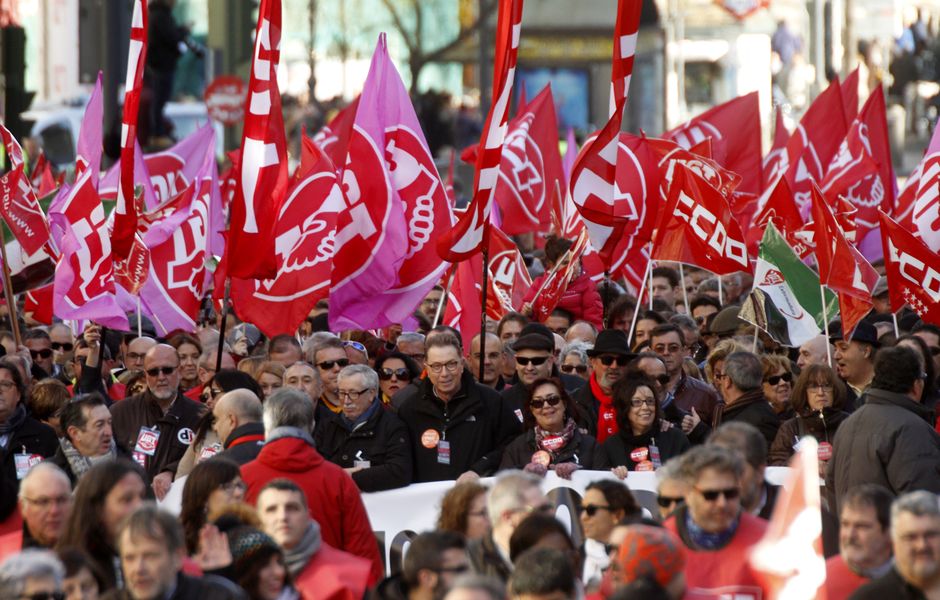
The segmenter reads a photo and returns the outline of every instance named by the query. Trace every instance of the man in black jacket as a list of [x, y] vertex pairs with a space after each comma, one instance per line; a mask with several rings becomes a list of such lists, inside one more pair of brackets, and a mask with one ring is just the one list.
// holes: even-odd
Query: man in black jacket
[[147, 391], [116, 403], [111, 407], [113, 432], [117, 443], [129, 449], [137, 462], [143, 466], [157, 498], [162, 499], [172, 484], [179, 462], [194, 437], [194, 431], [205, 409], [203, 405], [187, 398], [180, 391], [179, 357], [174, 347], [160, 343], [147, 352], [144, 365], [147, 387]]
[[221, 396], [213, 408], [213, 428], [225, 449], [214, 458], [225, 458], [231, 460], [241, 466], [257, 458], [266, 438], [262, 418], [263, 412], [261, 402], [254, 393], [246, 389], [236, 389]]
[[528, 333], [517, 339], [512, 345], [515, 363], [516, 373], [511, 386], [502, 391], [501, 395], [516, 415], [521, 424], [523, 417], [523, 411], [527, 402], [531, 386], [535, 381], [549, 377], [557, 376], [557, 370], [554, 363], [554, 344], [551, 339], [536, 333]]
[[[614, 384], [622, 378], [626, 372], [628, 363], [637, 356], [630, 352], [628, 338], [624, 331], [617, 329], [608, 329], [600, 332], [592, 349], [587, 351], [591, 365], [591, 374], [587, 384], [577, 391], [572, 397], [581, 413], [578, 425], [590, 435], [601, 441], [616, 431], [611, 427], [615, 421], [615, 412], [613, 406], [612, 394]], [[607, 425], [600, 428], [607, 430], [605, 434], [598, 437], [599, 420]]]
[[773, 442], [780, 425], [779, 419], [764, 396], [763, 391], [763, 367], [759, 357], [751, 352], [739, 351], [728, 354], [724, 366], [724, 375], [717, 383], [726, 404], [717, 407], [715, 422], [715, 426], [731, 421], [742, 421], [753, 425], [763, 434], [768, 446]]
[[171, 98], [176, 67], [181, 53], [180, 46], [187, 38], [189, 34], [188, 29], [177, 24], [172, 13], [176, 0], [151, 0], [149, 4], [149, 22], [148, 33], [149, 45], [147, 51], [147, 65], [153, 91], [151, 132], [154, 137], [164, 137], [170, 133], [165, 126], [164, 108]]
[[130, 458], [125, 449], [117, 447], [113, 436], [112, 417], [105, 400], [98, 392], [76, 398], [64, 406], [60, 413], [60, 424], [64, 436], [60, 441], [60, 445], [52, 461], [65, 472], [74, 487], [83, 474], [98, 462], [119, 457]]
[[456, 479], [460, 482], [491, 474], [498, 468], [504, 447], [521, 431], [520, 422], [503, 399], [492, 389], [477, 383], [466, 370], [461, 355], [461, 345], [456, 336], [446, 332], [435, 335], [427, 341], [426, 362], [428, 377], [417, 386], [401, 390], [396, 396], [403, 396], [398, 415], [408, 428], [414, 457], [414, 481], [420, 482]]

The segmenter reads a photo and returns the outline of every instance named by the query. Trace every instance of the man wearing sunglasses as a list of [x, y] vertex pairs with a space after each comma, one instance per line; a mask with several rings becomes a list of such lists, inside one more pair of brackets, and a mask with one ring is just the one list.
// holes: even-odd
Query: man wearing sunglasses
[[52, 551], [33, 550], [12, 556], [0, 565], [0, 589], [3, 593], [3, 597], [27, 600], [65, 600], [66, 596], [63, 590], [64, 568]]
[[54, 368], [52, 342], [48, 333], [42, 329], [34, 328], [27, 331], [24, 336], [23, 341], [24, 345], [28, 348], [32, 361], [32, 375], [34, 380], [38, 380], [55, 375]]
[[614, 384], [626, 373], [627, 365], [635, 356], [629, 349], [627, 334], [620, 329], [608, 329], [600, 332], [593, 348], [587, 351], [590, 360], [592, 372], [587, 384], [580, 388], [572, 397], [581, 412], [579, 426], [583, 427], [600, 442], [617, 432], [616, 419], [612, 396]]
[[695, 589], [700, 597], [716, 597], [765, 598], [769, 597], [750, 568], [748, 558], [751, 548], [761, 540], [767, 528], [767, 522], [742, 510], [740, 502], [740, 485], [743, 469], [742, 460], [737, 454], [723, 448], [708, 445], [694, 447], [680, 458], [679, 473], [688, 486], [684, 501], [664, 523], [665, 528], [678, 536], [687, 550], [685, 572], [687, 589]]
[[553, 376], [557, 371], [554, 366], [554, 342], [546, 336], [536, 333], [529, 333], [517, 339], [512, 346], [515, 363], [515, 376], [511, 382], [512, 386], [500, 392], [503, 397], [517, 415], [521, 422], [522, 416], [522, 411], [528, 397], [531, 386], [536, 380]]
[[314, 364], [317, 368], [322, 386], [322, 393], [316, 405], [318, 421], [340, 413], [341, 409], [341, 403], [337, 395], [338, 387], [338, 373], [345, 367], [350, 364], [343, 342], [338, 338], [327, 338], [313, 346], [309, 352], [314, 360]]
[[158, 499], [162, 499], [172, 483], [180, 460], [191, 443], [200, 418], [205, 410], [205, 406], [184, 396], [180, 391], [179, 357], [175, 348], [166, 344], [158, 344], [147, 352], [144, 362], [147, 390], [139, 394], [116, 403], [111, 407], [113, 432], [115, 441], [131, 451], [134, 458], [144, 469]]
[[66, 325], [62, 323], [55, 323], [49, 329], [49, 335], [53, 352], [53, 358], [54, 370], [57, 372], [55, 376], [67, 384], [71, 383], [70, 374], [66, 372], [71, 359], [75, 341], [70, 328]]

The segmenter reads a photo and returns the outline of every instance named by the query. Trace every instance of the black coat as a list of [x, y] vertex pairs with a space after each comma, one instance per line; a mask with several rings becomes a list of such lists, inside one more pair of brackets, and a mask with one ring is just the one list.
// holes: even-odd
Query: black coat
[[13, 431], [8, 442], [4, 448], [0, 449], [0, 457], [2, 457], [2, 467], [0, 491], [3, 497], [0, 501], [0, 519], [4, 518], [11, 513], [16, 504], [16, 496], [19, 484], [19, 479], [16, 472], [15, 455], [23, 453], [40, 456], [44, 458], [53, 457], [58, 447], [58, 439], [53, 429], [31, 417], [27, 416], [23, 422]]
[[150, 3], [149, 10], [148, 45], [146, 61], [149, 68], [159, 72], [172, 72], [175, 68], [181, 53], [178, 45], [188, 36], [188, 30], [178, 25], [172, 14], [172, 9], [166, 2], [157, 0]]
[[[509, 404], [513, 411], [517, 413], [518, 418], [522, 423], [522, 415], [526, 408], [526, 404], [530, 392], [519, 380], [517, 375], [515, 375], [500, 392], [503, 397]], [[560, 372], [557, 367], [553, 367], [552, 377], [559, 378], [566, 392], [570, 395], [577, 393], [583, 387], [585, 387], [586, 381], [579, 377]]]
[[794, 452], [794, 446], [798, 440], [807, 435], [812, 435], [819, 443], [826, 442], [832, 445], [838, 427], [849, 415], [845, 412], [836, 409], [826, 408], [821, 418], [817, 411], [805, 416], [796, 416], [783, 422], [774, 441], [770, 447], [768, 458], [768, 466], [787, 466]]
[[[584, 469], [593, 470], [607, 470], [610, 466], [605, 453], [594, 437], [583, 433], [576, 429], [573, 436], [568, 444], [557, 452], [552, 464], [572, 462]], [[499, 469], [521, 469], [531, 462], [532, 456], [538, 449], [536, 442], [534, 429], [530, 428], [512, 441], [505, 449]]]
[[593, 394], [590, 383], [588, 382], [572, 395], [572, 399], [577, 406], [579, 414], [577, 420], [578, 427], [590, 435], [596, 437], [597, 433], [598, 415], [600, 401]]
[[680, 429], [675, 427], [660, 432], [658, 422], [649, 433], [639, 436], [634, 436], [630, 433], [621, 430], [615, 435], [608, 437], [603, 444], [603, 448], [607, 455], [608, 461], [612, 467], [625, 466], [631, 471], [635, 470], [636, 463], [631, 459], [630, 454], [635, 448], [648, 447], [652, 444], [659, 449], [661, 465], [670, 459], [680, 455], [690, 448], [690, 442]]
[[[519, 420], [499, 394], [490, 388], [477, 384], [466, 369], [461, 377], [461, 388], [449, 402], [445, 403], [435, 396], [429, 379], [422, 381], [420, 387], [402, 390], [395, 396], [402, 399], [397, 415], [408, 427], [413, 453], [415, 482], [454, 480], [469, 469], [483, 476], [493, 474], [499, 466], [504, 448], [521, 430]], [[438, 436], [450, 444], [450, 465], [439, 462], [439, 450], [437, 446], [426, 447], [421, 441], [424, 433]]]
[[[248, 596], [241, 588], [232, 582], [222, 577], [206, 574], [199, 577], [193, 577], [180, 573], [177, 577], [177, 583], [173, 592], [166, 600], [247, 600]], [[114, 590], [101, 597], [105, 600], [129, 600], [133, 597], [125, 590]]]
[[477, 574], [495, 578], [506, 584], [511, 574], [511, 566], [507, 565], [490, 534], [478, 539], [470, 541], [467, 546], [467, 552], [472, 571]]
[[224, 458], [232, 461], [241, 466], [257, 458], [264, 443], [264, 425], [260, 422], [253, 422], [240, 425], [231, 432], [223, 444], [224, 450], [211, 458]]
[[926, 598], [925, 594], [919, 589], [908, 583], [901, 577], [896, 568], [892, 568], [888, 573], [857, 588], [854, 593], [850, 596], [850, 600], [883, 600], [889, 598], [893, 600], [920, 600]]
[[779, 419], [760, 389], [743, 394], [732, 405], [724, 404], [718, 407], [719, 414], [716, 425], [732, 421], [739, 421], [748, 423], [755, 426], [763, 434], [769, 447], [773, 443], [780, 425]]
[[373, 492], [404, 487], [411, 483], [413, 470], [411, 445], [407, 428], [400, 418], [380, 406], [373, 413], [360, 427], [350, 432], [337, 414], [321, 424], [320, 436], [317, 440], [317, 450], [328, 460], [344, 468], [354, 467], [357, 460], [369, 461], [370, 467], [352, 474], [353, 479], [362, 492]]

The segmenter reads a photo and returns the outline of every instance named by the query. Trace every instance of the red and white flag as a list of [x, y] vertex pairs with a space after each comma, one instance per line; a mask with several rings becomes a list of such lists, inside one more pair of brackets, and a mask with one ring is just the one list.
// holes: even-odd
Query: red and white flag
[[790, 133], [785, 124], [782, 109], [778, 106], [776, 110], [776, 115], [774, 133], [774, 137], [771, 149], [762, 161], [762, 189], [765, 190], [769, 189], [777, 179], [785, 173], [787, 165], [786, 154], [786, 147], [790, 138]]
[[473, 194], [468, 209], [449, 232], [439, 238], [436, 250], [444, 260], [454, 262], [468, 259], [482, 249], [488, 229], [494, 194], [498, 180], [504, 140], [507, 132], [511, 93], [515, 74], [523, 8], [523, 0], [499, 0], [497, 25], [495, 36], [493, 103], [488, 114], [481, 139], [482, 148], [477, 149]]
[[330, 122], [313, 135], [313, 140], [334, 165], [340, 175], [345, 167], [349, 139], [358, 109], [360, 99], [358, 95], [353, 101], [339, 111]]
[[756, 257], [759, 244], [768, 223], [772, 223], [791, 247], [801, 258], [805, 258], [814, 249], [796, 235], [804, 227], [804, 223], [785, 178], [780, 177], [770, 192], [766, 203], [755, 216], [750, 227], [747, 231], [748, 247], [750, 256]]
[[501, 229], [510, 235], [549, 230], [553, 202], [564, 183], [561, 159], [558, 147], [558, 131], [553, 97], [549, 85], [529, 103], [525, 104], [517, 116], [510, 124], [503, 148], [498, 182], [495, 191], [495, 199], [499, 207], [502, 220]]
[[673, 141], [665, 139], [651, 138], [647, 140], [653, 153], [657, 158], [659, 171], [662, 175], [659, 188], [663, 200], [667, 199], [676, 166], [681, 164], [698, 175], [729, 200], [738, 188], [742, 180], [740, 175], [724, 168], [708, 157], [696, 154], [690, 150], [686, 150]]
[[277, 70], [280, 56], [282, 13], [281, 0], [261, 0], [250, 79], [237, 183], [230, 209], [230, 221], [225, 250], [226, 271], [230, 277], [246, 278], [273, 278], [277, 272], [275, 248], [275, 234], [276, 222], [286, 195], [288, 174], [285, 132], [277, 79]]
[[569, 185], [573, 202], [579, 211], [590, 236], [591, 245], [596, 249], [607, 269], [611, 266], [614, 250], [628, 222], [636, 219], [638, 199], [620, 187], [618, 168], [621, 158], [620, 129], [634, 62], [642, 3], [638, 0], [619, 0], [615, 28], [612, 63], [610, 109], [609, 119], [603, 128], [584, 144], [574, 164]]
[[112, 233], [112, 248], [114, 259], [118, 261], [124, 260], [130, 254], [137, 228], [137, 201], [135, 196], [134, 167], [134, 156], [137, 139], [137, 122], [146, 60], [148, 40], [148, 8], [146, 0], [135, 0], [131, 24], [121, 134], [121, 176], [114, 213], [114, 225]]
[[922, 160], [909, 178], [905, 187], [899, 198], [892, 216], [901, 224], [909, 229], [934, 252], [940, 252], [940, 128], [936, 128]]
[[709, 138], [712, 150], [710, 158], [726, 169], [741, 175], [740, 190], [746, 192], [757, 194], [762, 190], [761, 134], [761, 120], [758, 95], [756, 91], [735, 98], [712, 108], [682, 125], [666, 133], [662, 137], [673, 141], [687, 150]]
[[532, 306], [532, 317], [535, 321], [544, 322], [561, 300], [576, 270], [580, 271], [580, 261], [588, 243], [587, 232], [583, 230], [571, 247], [560, 259], [558, 263], [543, 281], [540, 290], [536, 293]]
[[50, 232], [47, 220], [39, 203], [34, 190], [24, 170], [22, 149], [7, 129], [0, 124], [0, 135], [3, 139], [12, 167], [0, 180], [0, 215], [28, 256], [32, 255], [44, 247], [50, 241]]
[[667, 260], [696, 265], [717, 274], [728, 274], [740, 271], [751, 271], [745, 239], [740, 227], [733, 216], [726, 198], [696, 173], [681, 164], [676, 166], [667, 204], [661, 217], [650, 257], [655, 260]]
[[940, 256], [931, 250], [911, 233], [883, 213], [880, 213], [881, 234], [885, 261], [885, 267], [892, 312], [897, 312], [906, 305], [911, 306], [924, 322], [940, 325]]
[[815, 184], [811, 189], [811, 209], [813, 218], [814, 236], [816, 243], [815, 252], [819, 268], [820, 282], [838, 293], [839, 299], [843, 335], [849, 336], [857, 324], [870, 310], [873, 304], [871, 294], [878, 279], [878, 274], [856, 248], [847, 240], [832, 211], [826, 203]]

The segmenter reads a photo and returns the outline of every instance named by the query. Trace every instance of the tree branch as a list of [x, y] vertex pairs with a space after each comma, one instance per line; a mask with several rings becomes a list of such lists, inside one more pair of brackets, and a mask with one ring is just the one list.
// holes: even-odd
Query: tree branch
[[409, 51], [410, 56], [416, 53], [420, 53], [420, 31], [415, 35], [408, 31], [401, 16], [394, 4], [394, 0], [382, 0], [383, 4], [389, 12], [393, 22], [394, 27], [399, 31]]
[[498, 0], [488, 0], [482, 8], [481, 14], [478, 15], [476, 20], [467, 27], [461, 30], [455, 38], [449, 42], [433, 50], [427, 52], [423, 52], [421, 56], [421, 63], [424, 64], [438, 60], [457, 47], [470, 37], [479, 31], [484, 21], [488, 16], [497, 6]]

